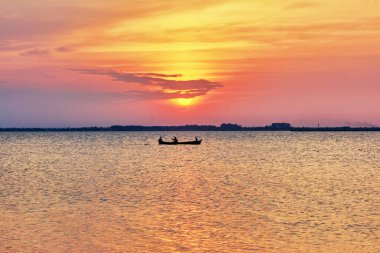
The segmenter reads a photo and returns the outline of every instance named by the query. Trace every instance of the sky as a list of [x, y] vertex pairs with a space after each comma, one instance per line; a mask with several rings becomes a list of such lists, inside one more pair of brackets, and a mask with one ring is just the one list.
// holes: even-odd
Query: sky
[[288, 122], [296, 126], [372, 126], [380, 124], [380, 0], [312, 0], [308, 1], [260, 0], [69, 0], [0, 0], [0, 127], [78, 127], [82, 126], [219, 124], [227, 122], [250, 126], [268, 125], [274, 122]]

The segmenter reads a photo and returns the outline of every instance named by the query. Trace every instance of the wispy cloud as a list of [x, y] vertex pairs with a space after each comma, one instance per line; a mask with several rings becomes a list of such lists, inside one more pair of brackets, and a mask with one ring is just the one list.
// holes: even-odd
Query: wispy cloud
[[173, 78], [178, 77], [182, 77], [182, 74], [168, 74], [152, 73], [133, 73], [137, 75], [149, 76], [164, 77], [171, 77]]
[[284, 9], [291, 10], [304, 9], [314, 7], [317, 5], [315, 2], [307, 1], [302, 1], [298, 2], [295, 2], [286, 6]]
[[9, 20], [11, 20], [19, 18], [19, 15], [15, 12], [8, 12], [0, 10], [0, 19]]
[[179, 91], [173, 92], [166, 92], [163, 90], [131, 90], [124, 93], [123, 92], [123, 97], [132, 99], [141, 100], [165, 100], [181, 98], [192, 98], [204, 95], [208, 92], [202, 91], [198, 91], [188, 92], [184, 93]]
[[31, 49], [33, 50], [28, 50], [20, 53], [19, 55], [22, 56], [33, 56], [42, 57], [46, 56], [50, 54], [50, 51], [45, 49]]
[[127, 97], [143, 99], [154, 99], [161, 100], [177, 98], [191, 98], [205, 95], [212, 90], [223, 87], [223, 85], [219, 83], [203, 79], [191, 80], [172, 80], [167, 78], [183, 77], [181, 74], [172, 74], [150, 73], [131, 73], [112, 70], [82, 69], [80, 70], [71, 70], [84, 74], [102, 75], [111, 77], [113, 81], [118, 81], [130, 84], [138, 84], [152, 88], [152, 90], [131, 90], [124, 93]]
[[9, 40], [0, 40], [0, 51], [18, 51], [27, 50], [31, 48], [38, 46], [36, 45], [28, 42]]
[[55, 48], [55, 51], [64, 53], [69, 52], [75, 51], [73, 50], [75, 49], [70, 47], [64, 46], [59, 47]]

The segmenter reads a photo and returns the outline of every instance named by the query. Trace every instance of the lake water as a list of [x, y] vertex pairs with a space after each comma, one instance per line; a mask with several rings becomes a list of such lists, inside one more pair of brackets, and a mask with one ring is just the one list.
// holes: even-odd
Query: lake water
[[70, 132], [66, 133], [0, 133], [0, 252], [283, 252], [380, 252], [380, 133], [308, 133], [274, 132], [197, 132], [163, 133], [170, 137], [176, 133], [180, 140], [193, 139], [196, 134], [204, 139], [201, 146], [159, 146], [156, 141], [161, 133], [151, 132]]

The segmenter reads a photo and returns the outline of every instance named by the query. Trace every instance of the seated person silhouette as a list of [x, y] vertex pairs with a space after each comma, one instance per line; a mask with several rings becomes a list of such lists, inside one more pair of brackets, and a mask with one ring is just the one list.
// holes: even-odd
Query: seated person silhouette
[[178, 139], [174, 136], [172, 139], [174, 143], [178, 143]]

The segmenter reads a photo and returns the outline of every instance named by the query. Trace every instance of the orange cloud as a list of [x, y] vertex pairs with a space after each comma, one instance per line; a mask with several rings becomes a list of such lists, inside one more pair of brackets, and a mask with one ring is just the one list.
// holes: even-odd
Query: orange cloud
[[284, 9], [289, 10], [293, 10], [309, 8], [315, 7], [318, 5], [314, 2], [308, 1], [303, 1], [301, 2], [295, 2], [286, 6]]

